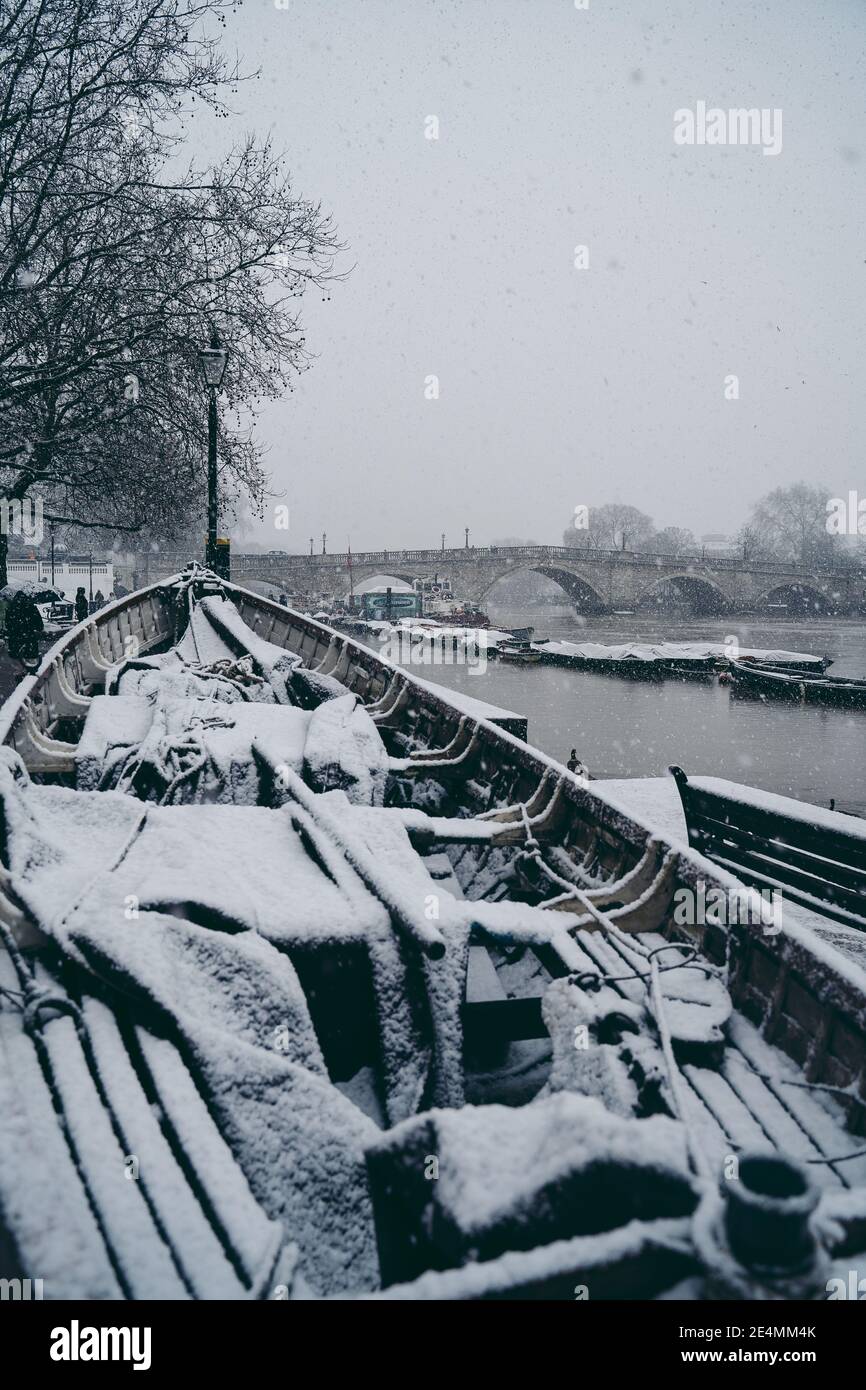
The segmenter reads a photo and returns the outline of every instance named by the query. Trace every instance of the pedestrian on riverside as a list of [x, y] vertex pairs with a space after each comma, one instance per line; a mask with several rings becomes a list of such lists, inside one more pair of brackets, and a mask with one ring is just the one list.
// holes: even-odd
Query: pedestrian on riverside
[[7, 643], [9, 655], [15, 659], [24, 662], [38, 660], [38, 650], [39, 638], [44, 634], [44, 624], [38, 608], [32, 597], [21, 589], [15, 595], [8, 609], [6, 618]]
[[84, 587], [80, 586], [77, 590], [75, 600], [75, 612], [76, 620], [80, 622], [84, 620], [88, 615], [89, 611], [89, 606]]
[[96, 610], [105, 605], [105, 598], [101, 590], [98, 589], [95, 594], [93, 602]]

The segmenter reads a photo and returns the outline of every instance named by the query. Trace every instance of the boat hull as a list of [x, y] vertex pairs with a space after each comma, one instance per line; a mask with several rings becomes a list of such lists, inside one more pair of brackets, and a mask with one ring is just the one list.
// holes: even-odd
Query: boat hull
[[731, 672], [735, 693], [764, 699], [866, 710], [866, 682], [835, 677], [813, 677], [803, 673], [787, 673], [750, 664], [731, 662]]

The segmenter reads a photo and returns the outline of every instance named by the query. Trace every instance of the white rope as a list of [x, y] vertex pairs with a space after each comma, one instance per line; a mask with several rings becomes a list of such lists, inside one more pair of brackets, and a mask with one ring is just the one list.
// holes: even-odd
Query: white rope
[[[713, 1184], [713, 1179], [706, 1156], [698, 1143], [693, 1122], [688, 1114], [682, 1075], [674, 1056], [670, 1029], [660, 977], [663, 969], [658, 963], [658, 955], [665, 947], [647, 948], [627, 936], [575, 885], [569, 884], [546, 865], [537, 842], [533, 836], [525, 803], [520, 803], [521, 816], [526, 834], [526, 853], [536, 861], [549, 878], [562, 884], [574, 899], [579, 902], [621, 948], [632, 951], [648, 961], [650, 990], [675, 1116], [683, 1124], [691, 1163], [696, 1174], [706, 1183]], [[719, 973], [717, 968], [702, 962], [694, 965], [712, 975]], [[678, 963], [665, 969], [688, 968], [693, 962]], [[677, 949], [674, 943], [670, 943], [668, 949]]]

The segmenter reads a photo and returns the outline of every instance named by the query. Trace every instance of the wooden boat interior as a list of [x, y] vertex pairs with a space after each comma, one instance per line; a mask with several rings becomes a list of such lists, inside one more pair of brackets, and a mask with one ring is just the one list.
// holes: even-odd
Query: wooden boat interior
[[[778, 933], [736, 909], [762, 827], [739, 827], [737, 854], [721, 854], [704, 832], [720, 808], [701, 800], [701, 837], [678, 844], [622, 813], [597, 787], [346, 635], [195, 568], [104, 608], [62, 639], [2, 710], [0, 877], [0, 1102], [13, 1121], [0, 1145], [0, 1264], [25, 1276], [46, 1268], [55, 1298], [566, 1297], [582, 1281], [599, 1297], [652, 1297], [680, 1286], [688, 1296], [813, 1297], [832, 1262], [866, 1246], [866, 973], [797, 925]], [[757, 1153], [814, 1186], [822, 1220], [808, 1259], [762, 1267], [726, 1236], [724, 1169]], [[773, 829], [782, 891], [798, 881], [807, 847]], [[498, 1149], [528, 1156], [521, 1176], [495, 1169]], [[710, 888], [716, 905], [698, 920], [682, 920], [678, 904], [705, 900]], [[838, 874], [841, 892], [866, 869], [860, 849]], [[60, 1228], [81, 1259], [63, 1264], [49, 1236]], [[176, 847], [176, 877], [148, 871]], [[100, 804], [111, 808], [111, 837], [92, 820]], [[424, 1176], [432, 1155], [445, 1178]]]

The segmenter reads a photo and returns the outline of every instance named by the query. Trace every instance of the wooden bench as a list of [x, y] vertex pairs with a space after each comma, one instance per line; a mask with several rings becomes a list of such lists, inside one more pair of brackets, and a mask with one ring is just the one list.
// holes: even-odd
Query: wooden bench
[[725, 794], [689, 780], [682, 768], [671, 767], [681, 798], [690, 845], [711, 860], [757, 889], [775, 889], [788, 899], [833, 920], [866, 931], [866, 835], [827, 822], [831, 814], [821, 811], [822, 824], [815, 824], [808, 806], [788, 812]]

